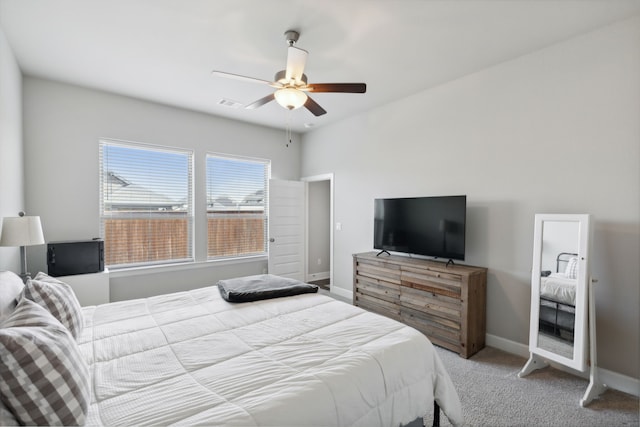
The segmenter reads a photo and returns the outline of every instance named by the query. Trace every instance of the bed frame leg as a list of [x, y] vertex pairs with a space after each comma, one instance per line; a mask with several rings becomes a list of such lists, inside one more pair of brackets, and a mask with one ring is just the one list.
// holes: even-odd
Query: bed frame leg
[[434, 408], [433, 423], [433, 427], [439, 427], [440, 425], [440, 408], [437, 402], [434, 399]]

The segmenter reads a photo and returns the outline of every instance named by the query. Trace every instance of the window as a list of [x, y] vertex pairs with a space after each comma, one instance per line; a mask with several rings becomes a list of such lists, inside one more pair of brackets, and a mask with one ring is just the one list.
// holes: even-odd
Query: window
[[193, 206], [192, 187], [193, 151], [171, 149], [139, 144], [102, 140], [100, 144], [100, 202], [101, 236], [105, 242], [105, 264], [113, 268], [189, 261], [193, 261]]
[[206, 158], [208, 247], [208, 258], [237, 257], [266, 254], [267, 250], [267, 193], [270, 170], [270, 162], [266, 160], [243, 158], [220, 155], [208, 154]]

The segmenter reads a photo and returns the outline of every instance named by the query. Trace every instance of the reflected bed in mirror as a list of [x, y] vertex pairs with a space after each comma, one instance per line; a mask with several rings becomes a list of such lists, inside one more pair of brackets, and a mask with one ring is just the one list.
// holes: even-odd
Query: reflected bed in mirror
[[[555, 273], [545, 269], [541, 272], [540, 289], [539, 324], [538, 346], [568, 358], [572, 358], [574, 346], [575, 313], [578, 255], [577, 253], [561, 252], [555, 257]], [[571, 240], [571, 245], [578, 240]]]

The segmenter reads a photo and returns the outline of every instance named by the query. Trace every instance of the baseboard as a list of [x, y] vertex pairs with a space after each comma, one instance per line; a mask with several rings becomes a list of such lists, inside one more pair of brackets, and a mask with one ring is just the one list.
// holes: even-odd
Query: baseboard
[[317, 273], [307, 274], [306, 278], [306, 282], [328, 279], [330, 278], [330, 273], [331, 272], [327, 271], [325, 272], [321, 272]]
[[340, 288], [331, 284], [330, 291], [332, 293], [334, 293], [350, 301], [352, 301], [353, 297], [353, 293], [351, 290], [343, 289], [345, 288]]
[[505, 339], [504, 338], [489, 334], [486, 334], [485, 339], [486, 345], [492, 347], [496, 348], [511, 354], [517, 355], [521, 357], [528, 358], [529, 356], [529, 351], [528, 346], [517, 342]]
[[[600, 380], [609, 388], [624, 392], [640, 398], [640, 380], [602, 368], [598, 368]], [[529, 352], [528, 345], [512, 341], [490, 334], [486, 334], [486, 345], [513, 354], [526, 358], [529, 358]], [[559, 370], [573, 374], [589, 380], [589, 371], [584, 372], [580, 372], [554, 362], [548, 361], [550, 365]]]

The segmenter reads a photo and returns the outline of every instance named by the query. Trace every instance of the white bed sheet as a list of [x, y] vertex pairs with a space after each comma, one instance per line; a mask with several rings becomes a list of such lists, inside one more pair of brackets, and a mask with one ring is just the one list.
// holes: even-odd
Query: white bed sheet
[[541, 278], [541, 295], [562, 303], [571, 305], [575, 305], [576, 291], [576, 279], [570, 279], [561, 273], [552, 273], [550, 276]]
[[206, 425], [243, 426], [391, 426], [405, 424], [425, 414], [436, 400], [453, 425], [462, 423], [460, 401], [451, 381], [432, 345], [423, 334], [400, 323], [319, 294], [308, 294], [249, 303], [234, 304], [223, 301], [216, 286], [191, 291], [83, 308], [86, 326], [79, 339], [80, 347], [90, 366], [93, 394], [87, 425]]

